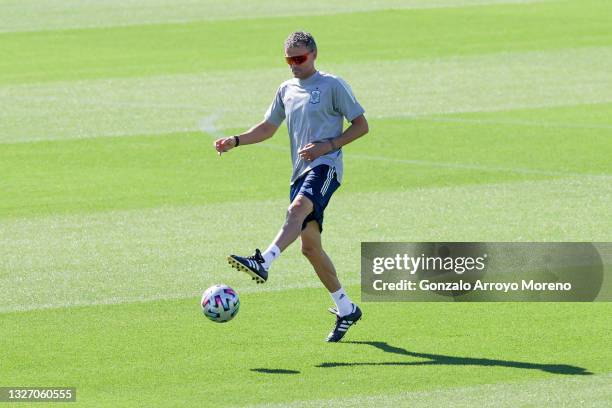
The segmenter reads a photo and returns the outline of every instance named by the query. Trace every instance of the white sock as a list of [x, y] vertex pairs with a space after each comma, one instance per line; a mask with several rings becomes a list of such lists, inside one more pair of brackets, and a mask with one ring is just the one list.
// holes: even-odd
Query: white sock
[[280, 256], [281, 252], [279, 248], [274, 244], [271, 244], [262, 254], [263, 257], [265, 261], [263, 265], [266, 270], [271, 266], [272, 261], [273, 261]]
[[330, 294], [337, 307], [338, 313], [341, 316], [345, 316], [353, 312], [353, 304], [348, 296], [342, 287], [337, 291]]

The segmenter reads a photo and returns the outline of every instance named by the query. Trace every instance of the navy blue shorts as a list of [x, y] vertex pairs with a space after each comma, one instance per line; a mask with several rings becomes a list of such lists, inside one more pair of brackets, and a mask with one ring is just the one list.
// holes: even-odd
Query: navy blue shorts
[[332, 195], [340, 185], [337, 179], [336, 171], [333, 167], [326, 165], [319, 165], [305, 174], [293, 183], [290, 190], [290, 203], [300, 194], [305, 196], [313, 202], [314, 208], [312, 212], [307, 216], [302, 225], [302, 229], [306, 228], [307, 223], [313, 220], [317, 221], [321, 233], [322, 230], [324, 211], [327, 206]]

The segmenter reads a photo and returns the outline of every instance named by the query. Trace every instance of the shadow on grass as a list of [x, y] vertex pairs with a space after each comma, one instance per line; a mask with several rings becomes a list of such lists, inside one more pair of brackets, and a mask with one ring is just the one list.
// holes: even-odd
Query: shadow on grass
[[261, 373], [270, 374], [298, 374], [301, 372], [300, 371], [284, 369], [279, 369], [259, 368], [252, 368], [254, 369], [250, 369], [250, 371]]
[[408, 366], [431, 365], [461, 365], [484, 366], [494, 366], [527, 369], [536, 369], [555, 374], [574, 375], [592, 375], [592, 373], [581, 367], [562, 364], [543, 364], [513, 361], [482, 358], [461, 357], [415, 352], [409, 351], [402, 348], [391, 346], [385, 342], [371, 341], [349, 341], [344, 344], [356, 344], [373, 346], [385, 352], [395, 354], [406, 356], [428, 359], [428, 361], [385, 362], [358, 362], [354, 363], [338, 362], [324, 362], [315, 367], [325, 368], [355, 366]]

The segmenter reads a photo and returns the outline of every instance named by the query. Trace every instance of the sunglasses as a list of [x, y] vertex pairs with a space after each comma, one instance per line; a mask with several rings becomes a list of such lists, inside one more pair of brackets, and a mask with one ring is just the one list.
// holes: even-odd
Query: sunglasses
[[286, 56], [285, 59], [288, 65], [300, 65], [304, 63], [307, 59], [310, 52], [307, 53], [302, 55], [294, 56], [290, 56], [292, 57]]

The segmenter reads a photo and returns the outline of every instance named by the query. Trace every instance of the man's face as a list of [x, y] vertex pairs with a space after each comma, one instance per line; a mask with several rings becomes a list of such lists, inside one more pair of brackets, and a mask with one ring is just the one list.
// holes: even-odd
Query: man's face
[[[315, 72], [314, 64], [316, 57], [316, 51], [311, 52], [304, 46], [300, 46], [298, 47], [290, 47], [285, 49], [285, 57], [297, 57], [292, 60], [287, 61], [294, 76], [294, 77], [302, 79], [307, 78]], [[302, 62], [299, 60], [305, 60]]]

